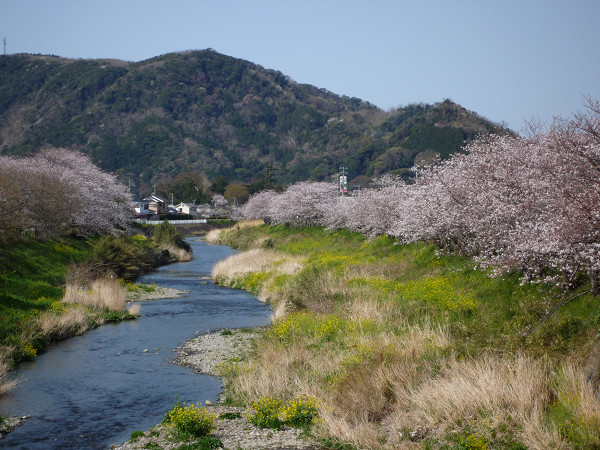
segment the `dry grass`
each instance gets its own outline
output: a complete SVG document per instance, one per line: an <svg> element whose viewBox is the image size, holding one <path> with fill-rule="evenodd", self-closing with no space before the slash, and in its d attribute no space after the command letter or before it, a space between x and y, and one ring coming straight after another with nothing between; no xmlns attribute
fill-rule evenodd
<svg viewBox="0 0 600 450"><path fill-rule="evenodd" d="M554 429L545 425L544 412L552 396L552 373L543 362L522 355L511 357L485 355L477 359L465 361L451 361L438 377L429 379L413 389L402 389L402 395L398 395L399 401L387 422L390 437L396 436L401 429L423 429L430 433L442 436L444 433L468 424L482 435L489 433L503 424L519 424L523 431L521 436L524 442L533 448L561 448L564 444Z"/></svg>
<svg viewBox="0 0 600 450"><path fill-rule="evenodd" d="M7 375L9 368L9 364L8 362L12 353L13 349L6 347L0 347L0 397L6 394L13 389L18 385L18 381L14 380L9 380Z"/></svg>
<svg viewBox="0 0 600 450"><path fill-rule="evenodd" d="M173 245L164 245L166 246L161 246L161 248L168 251L170 255L176 259L180 262L185 262L193 260L193 254L181 248L177 247Z"/></svg>
<svg viewBox="0 0 600 450"><path fill-rule="evenodd" d="M128 308L128 312L133 316L138 316L140 312L140 305L138 304L133 304Z"/></svg>
<svg viewBox="0 0 600 450"><path fill-rule="evenodd" d="M89 287L81 284L67 284L62 302L69 303L73 303L100 309L107 309L115 311L123 311L125 308L125 299L126 291L120 284L119 280L115 278L101 278L103 279L94 280Z"/></svg>
<svg viewBox="0 0 600 450"><path fill-rule="evenodd" d="M244 401L248 402L267 396L288 399L300 393L317 396L320 400L320 414L322 421L319 432L365 448L380 448L382 430L378 423L393 412L401 397L405 399L406 393L424 381L435 358L428 362L427 355L439 355L448 344L447 329L426 324L421 326L408 326L400 336L390 333L373 334L361 332L359 326L356 332L341 335L342 342L321 342L315 337L294 338L293 343L285 346L267 336L258 343L255 357L248 363L241 375L231 381L230 387Z"/></svg>
<svg viewBox="0 0 600 450"><path fill-rule="evenodd" d="M254 249L238 253L216 263L212 270L212 276L214 280L233 279L242 275L255 272L265 272L274 267L275 263L279 260L284 259L284 255L274 251L265 249Z"/></svg>
<svg viewBox="0 0 600 450"><path fill-rule="evenodd" d="M204 239L206 243L211 244L218 244L221 238L222 234L225 230L221 229L212 229L206 233Z"/></svg>
<svg viewBox="0 0 600 450"><path fill-rule="evenodd" d="M212 277L217 283L226 284L232 280L243 279L246 275L254 273L261 273L265 275L263 282L255 293L260 301L269 302L274 310L272 320L285 317L294 308L290 307L287 296L287 288L279 288L273 289L273 284L276 278L281 275L292 275L298 272L303 268L302 260L268 249L259 248L237 253L224 260L220 261L213 266Z"/></svg>
<svg viewBox="0 0 600 450"><path fill-rule="evenodd" d="M264 221L261 219L257 219L253 220L243 220L238 222L230 228L232 230L236 230L245 228L250 227L254 227L264 225Z"/></svg>
<svg viewBox="0 0 600 450"><path fill-rule="evenodd" d="M556 385L555 390L558 402L570 411L571 418L566 425L566 429L571 429L571 431L563 431L565 435L569 435L576 443L582 444L580 440L584 440L588 448L600 448L600 401L596 395L594 386L589 380L584 373L572 364L566 364L559 373L559 381ZM530 430L534 432L537 430Z"/></svg>
<svg viewBox="0 0 600 450"><path fill-rule="evenodd" d="M62 314L58 314L52 311L43 312L38 319L38 326L42 333L46 335L52 340L60 340L75 335L79 335L84 333L93 327L93 321L88 311L83 306L73 306L66 309Z"/></svg>
<svg viewBox="0 0 600 450"><path fill-rule="evenodd" d="M223 234L227 232L249 227L254 227L264 225L264 220L243 220L238 222L234 225L226 229L214 229L207 232L204 239L206 243L213 244L218 244L223 236Z"/></svg>

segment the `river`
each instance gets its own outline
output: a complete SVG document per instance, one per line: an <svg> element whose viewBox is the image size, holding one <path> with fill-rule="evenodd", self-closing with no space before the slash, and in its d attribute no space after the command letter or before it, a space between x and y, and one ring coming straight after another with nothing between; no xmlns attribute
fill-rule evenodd
<svg viewBox="0 0 600 450"><path fill-rule="evenodd" d="M209 278L213 264L235 252L230 247L209 245L189 238L194 254L193 261L165 266L141 278L142 282L192 291L181 298L141 302L141 317L135 320L101 326L84 335L71 338L56 344L33 361L20 363L11 375L21 380L21 385L0 401L0 416L32 416L0 442L0 448L23 449L105 449L128 440L133 430L145 430L161 421L176 399L188 402L216 401L221 388L219 380L213 376L194 374L191 369L173 365L174 349L195 335L224 328L239 328L266 325L271 312L270 307L245 292L214 285Z"/></svg>

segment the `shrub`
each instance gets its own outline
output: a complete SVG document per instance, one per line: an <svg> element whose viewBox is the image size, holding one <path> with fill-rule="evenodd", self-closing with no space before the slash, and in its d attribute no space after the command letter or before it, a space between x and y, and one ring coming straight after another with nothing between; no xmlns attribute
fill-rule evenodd
<svg viewBox="0 0 600 450"><path fill-rule="evenodd" d="M303 396L295 398L284 404L278 398L262 397L252 403L246 418L253 424L262 428L272 428L277 429L284 425L289 425L293 427L304 427L310 425L317 415L317 399L313 396L303 395Z"/></svg>
<svg viewBox="0 0 600 450"><path fill-rule="evenodd" d="M211 413L206 412L206 410L198 405L188 404L176 402L175 406L164 416L163 423L172 425L173 434L180 440L187 440L204 436L208 436L215 427L214 425L215 415Z"/></svg>
<svg viewBox="0 0 600 450"><path fill-rule="evenodd" d="M209 436L205 436L190 444L185 444L179 447L178 446L178 450L207 450L223 448L223 444L221 440L217 438Z"/></svg>
<svg viewBox="0 0 600 450"><path fill-rule="evenodd" d="M230 420L237 419L242 417L241 413L233 412L228 412L221 414L219 417L219 419L224 420Z"/></svg>
<svg viewBox="0 0 600 450"><path fill-rule="evenodd" d="M156 244L162 247L170 245L184 250L188 252L191 250L190 244L185 241L182 233L178 230L166 220L164 222L154 228L154 234L153 238Z"/></svg>
<svg viewBox="0 0 600 450"><path fill-rule="evenodd" d="M160 252L156 249L126 235L115 237L110 235L100 238L94 247L91 264L97 265L101 267L106 271L111 271L119 277L128 280L132 280L141 274L148 271L157 265L160 260Z"/></svg>
<svg viewBox="0 0 600 450"><path fill-rule="evenodd" d="M142 431L133 431L130 438L130 442L134 442L138 440L140 437L144 436L144 432Z"/></svg>
<svg viewBox="0 0 600 450"><path fill-rule="evenodd" d="M260 428L268 428L279 429L283 424L283 422L279 416L281 404L280 400L276 398L262 397L250 405L247 418L250 422Z"/></svg>
<svg viewBox="0 0 600 450"><path fill-rule="evenodd" d="M317 402L314 396L303 395L303 396L290 400L281 410L285 423L294 427L302 427L310 425L315 417L317 416Z"/></svg>

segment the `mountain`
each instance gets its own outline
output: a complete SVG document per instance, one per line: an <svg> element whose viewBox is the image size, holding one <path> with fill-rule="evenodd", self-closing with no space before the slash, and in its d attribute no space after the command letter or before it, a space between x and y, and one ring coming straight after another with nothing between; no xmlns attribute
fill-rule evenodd
<svg viewBox="0 0 600 450"><path fill-rule="evenodd" d="M208 50L167 54L139 62L112 60L73 60L55 56L19 54L0 56L0 153L24 155L46 145L74 148L90 155L96 164L137 186L186 172L202 173L210 177L249 182L268 175L282 184L307 179L327 179L342 166L347 167L350 180L359 175L374 176L389 172L401 174L420 160L440 156L444 159L481 133L505 133L509 131L448 100L433 105L415 104L386 112L367 102L296 82L281 72Z"/></svg>

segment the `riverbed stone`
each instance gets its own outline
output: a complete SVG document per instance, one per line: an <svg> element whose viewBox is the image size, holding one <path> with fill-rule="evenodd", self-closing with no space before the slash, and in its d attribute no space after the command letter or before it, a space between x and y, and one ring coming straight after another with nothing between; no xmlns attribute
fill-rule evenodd
<svg viewBox="0 0 600 450"><path fill-rule="evenodd" d="M4 418L4 420L0 420L0 439L3 439L5 435L14 429L19 426L26 420L32 416L28 416L16 417L12 417Z"/></svg>
<svg viewBox="0 0 600 450"><path fill-rule="evenodd" d="M246 419L247 408L243 408L220 405L211 406L207 401L205 408L216 415L216 428L210 435L221 440L224 448L249 450L260 449L284 449L315 450L320 448L313 440L302 435L302 430L290 427L284 427L278 430L257 428ZM215 374L219 365L226 361L236 358L244 357L251 348L253 340L257 336L258 329L246 329L242 330L225 330L204 334L188 340L185 344L175 350L177 356L174 363L191 368L199 373L208 374ZM182 442L173 442L168 430L164 425L157 425L146 432L134 442L128 442L111 448L118 450L126 450L141 449L149 445L156 444L165 449L172 449L181 446ZM239 417L231 419L218 418L225 413L233 413Z"/></svg>

